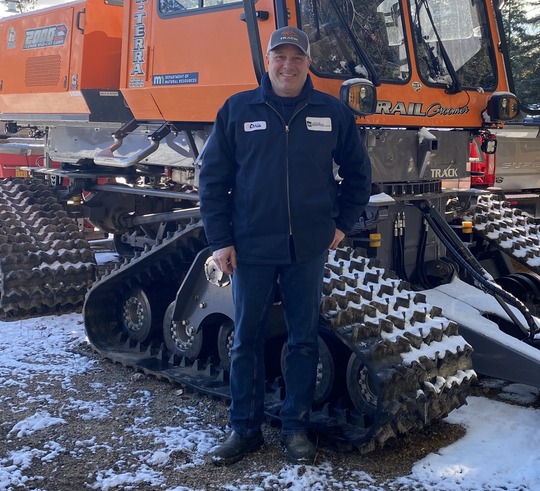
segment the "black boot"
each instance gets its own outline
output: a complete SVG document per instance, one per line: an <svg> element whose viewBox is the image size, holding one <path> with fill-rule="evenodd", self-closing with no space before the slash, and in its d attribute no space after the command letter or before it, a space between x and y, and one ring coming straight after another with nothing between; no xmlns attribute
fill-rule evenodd
<svg viewBox="0 0 540 491"><path fill-rule="evenodd" d="M226 441L220 445L217 449L210 453L211 460L216 465L230 465L242 459L247 454L261 448L264 443L262 432L256 432L251 436L245 437L234 431L233 431Z"/></svg>
<svg viewBox="0 0 540 491"><path fill-rule="evenodd" d="M298 432L300 433L286 434L282 436L282 441L288 461L294 464L303 464L310 465L314 464L316 453L316 449L313 443L311 442L306 433L302 432Z"/></svg>

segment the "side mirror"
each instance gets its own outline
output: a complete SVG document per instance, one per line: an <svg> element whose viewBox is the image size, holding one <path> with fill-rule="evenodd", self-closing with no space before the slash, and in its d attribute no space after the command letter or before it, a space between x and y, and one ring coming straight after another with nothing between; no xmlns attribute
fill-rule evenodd
<svg viewBox="0 0 540 491"><path fill-rule="evenodd" d="M511 120L517 117L519 110L519 103L516 96L514 94L507 92L495 92L489 100L487 107L487 113L492 120L497 121L504 121Z"/></svg>
<svg viewBox="0 0 540 491"><path fill-rule="evenodd" d="M366 79L357 78L344 81L340 90L340 99L352 110L354 114L364 116L374 114L376 109L377 98L376 89L372 82Z"/></svg>

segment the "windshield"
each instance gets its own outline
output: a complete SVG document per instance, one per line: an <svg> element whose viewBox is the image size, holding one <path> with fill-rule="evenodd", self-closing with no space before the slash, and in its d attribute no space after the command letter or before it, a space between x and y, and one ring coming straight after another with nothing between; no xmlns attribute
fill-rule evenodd
<svg viewBox="0 0 540 491"><path fill-rule="evenodd" d="M493 47L490 40L488 25L484 9L484 2L467 0L411 0L411 14L413 22L413 31L420 75L426 83L449 85L457 83L462 87L493 89L496 84L493 59ZM452 72L454 70L457 80L452 80Z"/></svg>
<svg viewBox="0 0 540 491"><path fill-rule="evenodd" d="M322 75L345 78L356 77L367 77L375 83L379 80L402 83L408 81L410 76L409 55L406 48L403 25L403 17L399 2L394 0L300 0L300 20L302 28L310 37L312 54L312 70ZM494 89L496 85L492 45L483 0L409 0L412 25L418 68L424 83L452 87L457 91L464 87L471 88Z"/></svg>
<svg viewBox="0 0 540 491"><path fill-rule="evenodd" d="M409 64L405 47L400 6L397 0L323 0L300 0L300 20L302 29L308 34L311 43L312 69L317 73L338 77L365 77L375 81L376 78L387 81L406 81L409 77Z"/></svg>

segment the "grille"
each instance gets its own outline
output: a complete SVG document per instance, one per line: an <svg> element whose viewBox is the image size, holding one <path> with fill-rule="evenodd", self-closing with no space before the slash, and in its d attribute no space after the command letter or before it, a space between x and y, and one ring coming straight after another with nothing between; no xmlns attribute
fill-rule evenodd
<svg viewBox="0 0 540 491"><path fill-rule="evenodd" d="M61 57L58 55L50 55L46 56L27 57L25 73L25 82L26 86L54 86L58 85L60 79L61 61Z"/></svg>

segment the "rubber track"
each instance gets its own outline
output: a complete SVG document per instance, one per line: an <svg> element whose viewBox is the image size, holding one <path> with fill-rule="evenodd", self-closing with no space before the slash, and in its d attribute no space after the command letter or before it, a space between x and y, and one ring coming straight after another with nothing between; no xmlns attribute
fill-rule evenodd
<svg viewBox="0 0 540 491"><path fill-rule="evenodd" d="M376 374L383 400L378 428L371 439L363 444L363 450L368 451L383 446L388 439L402 433L421 428L446 416L450 411L463 405L476 374L472 369L472 348L458 333L458 327L456 323L445 318L440 308L427 304L424 295L410 290L408 284L398 279L393 273L378 267L377 263L362 256L362 251L348 248L330 252L324 283L323 315L339 337L358 355L367 363Z"/></svg>
<svg viewBox="0 0 540 491"><path fill-rule="evenodd" d="M457 332L457 325L442 316L440 310L425 303L423 295L407 290L406 285L360 256L356 250L340 250L329 259L325 281L324 318L335 334L377 371L376 378L383 395L380 399L381 412L376 424L369 425L357 411L344 407L336 400L313 412L311 420L318 429L338 439L348 441L364 452L383 446L390 437L424 426L447 415L450 411L464 404L475 374L471 367L471 348ZM189 386L200 392L229 400L228 373L216 360L196 360L192 363L170 355L161 339L162 316L153 316L155 339L144 344L128 338L122 326L122 305L129 291L136 287L155 294L150 299L153 313L156 301L165 306L175 298L176 289L198 252L205 247L204 235L201 224L192 224L108 273L94 283L88 292L84 308L86 334L93 348L104 357L161 379ZM268 382L265 408L269 417L277 417L282 391L277 383Z"/></svg>
<svg viewBox="0 0 540 491"><path fill-rule="evenodd" d="M39 179L17 179L0 182L0 314L5 321L39 315L69 312L81 308L88 287L95 278L96 264L94 254L73 220L54 196L50 188Z"/></svg>
<svg viewBox="0 0 540 491"><path fill-rule="evenodd" d="M539 228L537 220L523 213L518 209L512 208L508 202L502 201L495 195L479 195L476 206L470 209L464 218L473 222L475 231L483 238L512 257L513 259L539 274L540 274L540 241Z"/></svg>

